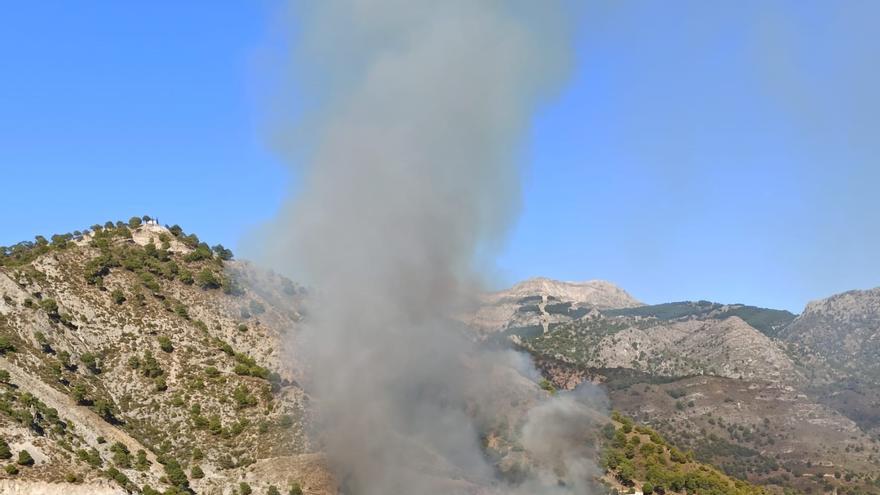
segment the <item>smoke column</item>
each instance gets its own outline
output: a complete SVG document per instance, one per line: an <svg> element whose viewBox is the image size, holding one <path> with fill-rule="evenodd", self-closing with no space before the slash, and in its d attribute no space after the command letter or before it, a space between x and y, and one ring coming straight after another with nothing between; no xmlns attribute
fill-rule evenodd
<svg viewBox="0 0 880 495"><path fill-rule="evenodd" d="M293 6L297 27L294 68L301 89L314 97L296 137L281 132L284 147L304 149L297 170L302 185L273 225L271 261L315 288L302 341L308 364L307 389L315 397L324 428L322 436L330 461L346 493L365 495L460 493L495 485L492 469L484 459L474 418L465 409L480 394L492 393L486 367L492 357L478 353L449 319L471 299L480 279L474 267L497 247L518 207L518 156L535 107L563 80L569 59L564 13L557 2L470 0L337 0Z"/></svg>

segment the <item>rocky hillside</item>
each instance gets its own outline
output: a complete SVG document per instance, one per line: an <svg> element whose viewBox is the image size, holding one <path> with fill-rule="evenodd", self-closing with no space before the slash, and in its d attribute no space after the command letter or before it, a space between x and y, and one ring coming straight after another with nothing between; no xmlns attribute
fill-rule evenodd
<svg viewBox="0 0 880 495"><path fill-rule="evenodd" d="M880 354L880 287L870 290L845 292L825 299L809 303L802 314L779 333L780 338L799 347L806 355L822 361L843 374L860 378L869 381L880 382L880 362L877 358Z"/></svg>
<svg viewBox="0 0 880 495"><path fill-rule="evenodd" d="M594 310L614 308L631 308L641 306L639 302L623 290L608 282L597 280L582 282L565 282L542 278L533 278L517 284L509 289L485 295L477 311L472 315L468 315L465 319L470 326L488 334L514 328L529 328L546 330L550 325L575 319Z"/></svg>
<svg viewBox="0 0 880 495"><path fill-rule="evenodd" d="M231 259L231 253L220 245L212 248L177 227L167 228L135 220L97 225L87 230L2 249L0 272L0 458L6 459L2 486L25 493L38 487L30 482L69 482L101 489L175 492L228 493L231 487L288 490L296 485L311 493L332 493L332 483L308 437L308 397L296 382L298 370L288 367L281 340L294 342L302 290L290 282ZM259 290L247 282L260 279Z"/></svg>
<svg viewBox="0 0 880 495"><path fill-rule="evenodd" d="M693 452L696 458L722 467L728 474L779 489L824 490L880 492L880 478L876 469L880 459L880 386L869 371L876 365L878 324L877 291L851 292L812 304L798 317L786 311L702 301L616 308L602 308L546 299L543 294L518 293L519 303L508 321L495 325L499 330L488 339L494 342L505 340L533 355L545 376L556 387L570 389L585 381L601 382L611 398L612 406L662 432L676 447Z"/></svg>
<svg viewBox="0 0 880 495"><path fill-rule="evenodd" d="M224 493L338 493L312 429L317 408L301 385L304 375L298 342L306 291L289 280L236 259L222 246L211 247L176 226L163 228L144 217L0 248L0 487L1 493ZM511 344L532 354L546 379L541 383L516 363L494 370L508 389L493 391L493 408L507 413L479 425L484 450L502 478L515 482L532 463L519 441L526 413L561 389L572 389L585 380L603 384L614 408L626 413L610 422L599 407L583 427L585 457L602 456L604 473L595 479L597 493L638 490L661 493L761 493L750 481L776 492L788 490L879 493L880 388L875 380L878 291L852 292L811 304L799 318L785 311L701 301L645 306L608 282L572 283L533 278L506 291L486 295L479 310L465 318L487 345Z"/></svg>

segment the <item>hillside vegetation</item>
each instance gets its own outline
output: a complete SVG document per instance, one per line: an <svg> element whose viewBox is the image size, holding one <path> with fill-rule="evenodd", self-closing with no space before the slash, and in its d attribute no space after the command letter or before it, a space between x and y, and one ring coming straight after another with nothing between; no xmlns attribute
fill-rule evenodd
<svg viewBox="0 0 880 495"><path fill-rule="evenodd" d="M232 260L232 253L221 246L211 247L176 226L165 228L136 217L128 221L93 226L86 233L76 232L0 249L0 345L3 383L0 399L0 435L15 457L6 462L5 478L96 483L105 480L128 490L175 492L193 490L208 493L241 483L287 490L298 483L321 483L320 460L306 437L307 396L292 379L295 370L283 368L281 335L296 329L301 289L273 274L260 274L246 264ZM287 461L290 473L256 480L263 463ZM259 290L248 286L247 279L261 278ZM18 462L19 455L31 455L33 462Z"/></svg>

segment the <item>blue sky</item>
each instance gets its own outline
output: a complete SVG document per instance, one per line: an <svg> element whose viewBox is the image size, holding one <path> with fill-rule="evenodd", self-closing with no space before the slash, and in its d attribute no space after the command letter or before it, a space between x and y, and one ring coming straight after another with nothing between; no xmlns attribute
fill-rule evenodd
<svg viewBox="0 0 880 495"><path fill-rule="evenodd" d="M590 3L580 11L574 73L569 85L536 117L523 172L523 207L497 268L501 282L537 275L573 280L601 278L613 281L647 303L699 298L800 310L807 301L847 289L880 286L880 204L876 190L880 181L880 39L872 23L880 13L877 2L656 2ZM278 6L277 2L58 2L21 2L6 7L0 21L0 178L0 245L145 213L199 234L203 239L232 246L275 212L293 182L287 170L270 148L265 137L266 91L273 76L270 55Z"/></svg>

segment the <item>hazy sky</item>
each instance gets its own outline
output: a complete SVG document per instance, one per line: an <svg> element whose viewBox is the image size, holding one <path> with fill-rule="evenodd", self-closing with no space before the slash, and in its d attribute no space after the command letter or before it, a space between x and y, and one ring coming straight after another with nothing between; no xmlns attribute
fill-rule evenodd
<svg viewBox="0 0 880 495"><path fill-rule="evenodd" d="M616 282L646 303L699 298L800 310L806 301L844 290L880 286L880 162L880 36L874 24L880 16L880 2L727 2L657 2L591 3L580 9L576 72L566 89L537 118L522 166L524 192L521 215L495 272L502 283L537 274L571 280L602 278ZM0 23L0 245L146 213L196 232L207 241L236 246L242 235L274 214L292 180L265 139L266 91L271 85L275 2L93 2L76 4L60 2L21 2L5 7Z"/></svg>

